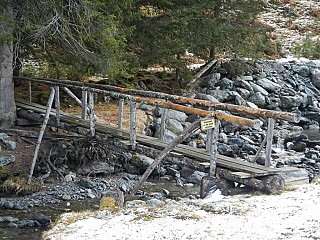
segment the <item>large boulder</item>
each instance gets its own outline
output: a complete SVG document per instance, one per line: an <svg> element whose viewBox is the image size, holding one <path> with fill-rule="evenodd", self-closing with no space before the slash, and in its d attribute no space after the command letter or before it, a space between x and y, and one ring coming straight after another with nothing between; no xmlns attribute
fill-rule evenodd
<svg viewBox="0 0 320 240"><path fill-rule="evenodd" d="M215 84L220 80L221 74L219 73L213 73L203 78L202 82L200 83L200 87L207 88L211 89L214 88Z"/></svg>
<svg viewBox="0 0 320 240"><path fill-rule="evenodd" d="M170 119L174 119L178 121L183 122L186 120L187 116L187 114L183 112L178 111L170 109L171 110L168 110L166 114L166 118Z"/></svg>
<svg viewBox="0 0 320 240"><path fill-rule="evenodd" d="M295 107L299 107L301 105L302 101L302 97L300 96L280 96L280 107L284 109L289 109Z"/></svg>
<svg viewBox="0 0 320 240"><path fill-rule="evenodd" d="M257 105L258 107L263 108L265 106L266 100L265 96L264 96L259 92L255 92L253 95L248 98L249 101Z"/></svg>
<svg viewBox="0 0 320 240"><path fill-rule="evenodd" d="M269 92L273 93L274 92L279 91L281 88L282 87L278 84L266 78L262 78L264 79L261 79L257 81L257 85L261 86L263 88Z"/></svg>
<svg viewBox="0 0 320 240"><path fill-rule="evenodd" d="M320 89L320 69L312 69L311 72L311 79L313 84L316 88Z"/></svg>
<svg viewBox="0 0 320 240"><path fill-rule="evenodd" d="M181 123L178 121L174 119L168 119L166 122L167 129L177 135L178 135L183 131L183 127Z"/></svg>

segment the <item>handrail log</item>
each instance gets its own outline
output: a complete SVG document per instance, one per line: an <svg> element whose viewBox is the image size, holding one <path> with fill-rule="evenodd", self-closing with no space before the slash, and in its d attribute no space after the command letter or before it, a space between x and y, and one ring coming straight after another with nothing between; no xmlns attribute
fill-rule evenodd
<svg viewBox="0 0 320 240"><path fill-rule="evenodd" d="M109 85L105 85L90 83L86 83L74 81L67 80L45 79L36 78L18 77L14 77L19 79L24 80L32 81L40 83L63 85L64 84L81 87L91 87L103 90L112 91L132 95L137 95L141 96L154 98L165 99L175 103L182 104L190 104L194 106L199 105L209 107L213 107L214 109L232 111L230 112L235 112L252 115L258 117L266 118L281 119L293 122L299 122L301 117L299 114L262 109L255 109L243 106L236 105L225 103L213 103L209 101L184 97L176 95L172 95L164 93L149 91L138 90L119 87Z"/></svg>

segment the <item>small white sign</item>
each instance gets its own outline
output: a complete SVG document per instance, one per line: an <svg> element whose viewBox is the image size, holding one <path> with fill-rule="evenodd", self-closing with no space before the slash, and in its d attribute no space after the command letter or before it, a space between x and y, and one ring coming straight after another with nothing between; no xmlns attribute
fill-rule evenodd
<svg viewBox="0 0 320 240"><path fill-rule="evenodd" d="M206 130L215 128L215 119L211 118L213 119L207 119L201 120L201 130L204 131Z"/></svg>

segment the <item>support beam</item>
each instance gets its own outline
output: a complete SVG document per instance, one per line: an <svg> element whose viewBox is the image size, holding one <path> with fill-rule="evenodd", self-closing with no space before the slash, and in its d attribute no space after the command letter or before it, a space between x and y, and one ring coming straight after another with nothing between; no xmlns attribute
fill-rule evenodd
<svg viewBox="0 0 320 240"><path fill-rule="evenodd" d="M123 117L124 103L124 99L120 99L119 102L118 117L118 129L122 129L123 123Z"/></svg>
<svg viewBox="0 0 320 240"><path fill-rule="evenodd" d="M210 161L210 165L209 176L211 177L215 177L216 173L217 159L218 150L217 149L218 142L219 130L219 124L220 124L219 120L215 120L216 124L215 122L216 125L213 131L213 144L211 148Z"/></svg>
<svg viewBox="0 0 320 240"><path fill-rule="evenodd" d="M55 92L55 101L56 117L56 122L57 128L59 128L61 124L60 119L60 101L59 86L54 86Z"/></svg>
<svg viewBox="0 0 320 240"><path fill-rule="evenodd" d="M51 87L51 90L47 105L45 117L43 123L41 127L36 146L34 156L32 162L28 179L28 184L31 184L33 174L35 166L39 151L42 140L44 133L46 127L48 122L55 94L55 90L54 87Z"/></svg>
<svg viewBox="0 0 320 240"><path fill-rule="evenodd" d="M32 82L30 81L28 81L28 86L29 98L29 102L32 102Z"/></svg>
<svg viewBox="0 0 320 240"><path fill-rule="evenodd" d="M268 121L267 137L266 152L266 157L265 166L270 167L271 163L271 156L272 150L273 136L274 130L275 120L271 118L269 118Z"/></svg>
<svg viewBox="0 0 320 240"><path fill-rule="evenodd" d="M96 119L94 113L94 93L91 91L89 91L89 107L88 105L89 109L90 123L90 136L93 137L95 136L95 123Z"/></svg>
<svg viewBox="0 0 320 240"><path fill-rule="evenodd" d="M126 200L130 200L141 187L155 168L157 166L161 163L162 159L166 157L174 148L188 137L192 132L200 127L200 120L198 120L190 125L186 128L184 129L182 133L178 136L169 144L167 146L164 150L162 150L156 158L149 166L142 176L139 181L128 196L127 195Z"/></svg>
<svg viewBox="0 0 320 240"><path fill-rule="evenodd" d="M213 141L213 129L209 129L207 130L206 141L206 150L207 152L211 152ZM212 107L209 107L208 110L211 111L212 111Z"/></svg>
<svg viewBox="0 0 320 240"><path fill-rule="evenodd" d="M81 108L82 106L81 118L85 120L86 119L87 111L88 107L87 109L88 94L86 93L88 93L86 89L82 89L82 97Z"/></svg>
<svg viewBox="0 0 320 240"><path fill-rule="evenodd" d="M136 118L136 102L132 101L131 103L130 101L130 141L132 146L132 150L136 150Z"/></svg>
<svg viewBox="0 0 320 240"><path fill-rule="evenodd" d="M165 108L161 108L161 117L160 130L160 134L159 138L160 140L164 140L166 125L166 119L167 109Z"/></svg>

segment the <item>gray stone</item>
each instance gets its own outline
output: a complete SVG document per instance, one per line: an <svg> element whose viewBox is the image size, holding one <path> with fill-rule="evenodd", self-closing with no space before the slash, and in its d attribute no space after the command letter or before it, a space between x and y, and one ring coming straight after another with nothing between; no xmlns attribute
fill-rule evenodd
<svg viewBox="0 0 320 240"><path fill-rule="evenodd" d="M1 216L0 218L0 222L15 222L19 221L19 219L14 217L8 216Z"/></svg>
<svg viewBox="0 0 320 240"><path fill-rule="evenodd" d="M188 122L192 123L200 119L201 118L197 115L189 115L186 120L186 122Z"/></svg>
<svg viewBox="0 0 320 240"><path fill-rule="evenodd" d="M240 87L242 87L250 92L253 92L253 89L250 83L244 80L241 80L240 85Z"/></svg>
<svg viewBox="0 0 320 240"><path fill-rule="evenodd" d="M264 107L266 103L266 99L265 96L264 96L259 92L255 92L253 95L248 98L249 101L255 104L259 107L262 108Z"/></svg>
<svg viewBox="0 0 320 240"><path fill-rule="evenodd" d="M240 79L246 81L253 81L253 77L251 76L241 76Z"/></svg>
<svg viewBox="0 0 320 240"><path fill-rule="evenodd" d="M300 142L300 141L295 143L291 146L291 150L293 150L299 152L303 152L306 148L306 143L304 142Z"/></svg>
<svg viewBox="0 0 320 240"><path fill-rule="evenodd" d="M200 84L201 87L207 88L211 89L214 88L215 84L220 80L221 74L219 73L213 73L203 78L201 83Z"/></svg>
<svg viewBox="0 0 320 240"><path fill-rule="evenodd" d="M298 107L300 106L302 101L302 97L300 96L280 96L280 108L287 109L293 108L294 107Z"/></svg>
<svg viewBox="0 0 320 240"><path fill-rule="evenodd" d="M0 140L5 140L9 138L9 136L8 135L4 133L0 133Z"/></svg>
<svg viewBox="0 0 320 240"><path fill-rule="evenodd" d="M256 147L254 145L247 143L243 144L243 148L242 146L243 151L245 151L252 155L256 153L257 151Z"/></svg>
<svg viewBox="0 0 320 240"><path fill-rule="evenodd" d="M87 178L81 178L79 183L80 185L81 186L85 188L94 188L96 187L96 183L91 180Z"/></svg>
<svg viewBox="0 0 320 240"><path fill-rule="evenodd" d="M231 157L233 157L233 152L230 146L226 144L222 143L218 143L218 145L217 149L219 154Z"/></svg>
<svg viewBox="0 0 320 240"><path fill-rule="evenodd" d="M312 69L311 72L311 77L312 83L316 88L320 89L320 69Z"/></svg>
<svg viewBox="0 0 320 240"><path fill-rule="evenodd" d="M236 88L236 90L242 98L246 99L250 96L251 92L246 89L242 88Z"/></svg>
<svg viewBox="0 0 320 240"><path fill-rule="evenodd" d="M248 107L256 109L259 108L255 103L248 101L247 100L246 104Z"/></svg>
<svg viewBox="0 0 320 240"><path fill-rule="evenodd" d="M214 97L210 95L206 94L198 93L195 98L198 99L210 101L214 103L219 103L219 101Z"/></svg>
<svg viewBox="0 0 320 240"><path fill-rule="evenodd" d="M297 73L301 76L305 77L309 77L310 75L310 70L308 66L303 66L305 65L301 66L296 65L292 67L293 72Z"/></svg>
<svg viewBox="0 0 320 240"><path fill-rule="evenodd" d="M252 85L251 85L253 89L254 92L260 92L262 95L267 96L269 95L268 91L267 91L262 87L256 84L252 83Z"/></svg>
<svg viewBox="0 0 320 240"><path fill-rule="evenodd" d="M177 135L178 135L183 131L183 127L180 122L174 119L167 119L166 124L167 129Z"/></svg>
<svg viewBox="0 0 320 240"><path fill-rule="evenodd" d="M275 83L272 81L266 78L262 78L264 79L261 79L257 81L257 85L261 86L262 87L269 92L273 93L274 92L278 91L282 88L281 87L279 84Z"/></svg>
<svg viewBox="0 0 320 240"><path fill-rule="evenodd" d="M221 79L220 81L218 81L216 85L220 87L221 90L232 90L233 86L233 81L227 78L225 78Z"/></svg>
<svg viewBox="0 0 320 240"><path fill-rule="evenodd" d="M201 183L201 179L206 176L207 176L207 173L202 172L198 171L194 171L194 173L189 176L186 180L186 181L190 183L199 184Z"/></svg>
<svg viewBox="0 0 320 240"><path fill-rule="evenodd" d="M152 108L146 104L145 103L141 103L139 107L139 109L146 111L152 111Z"/></svg>
<svg viewBox="0 0 320 240"><path fill-rule="evenodd" d="M41 225L38 221L32 220L21 220L17 222L16 223L18 227L19 228L34 227L40 227Z"/></svg>
<svg viewBox="0 0 320 240"><path fill-rule="evenodd" d="M11 155L1 155L0 153L0 167L6 166L14 162L15 162L15 156L10 154Z"/></svg>
<svg viewBox="0 0 320 240"><path fill-rule="evenodd" d="M272 65L272 69L276 71L278 74L282 73L286 70L282 64L278 63L273 63Z"/></svg>
<svg viewBox="0 0 320 240"><path fill-rule="evenodd" d="M124 204L124 195L123 191L117 190L110 190L106 191L102 193L102 197L100 201L100 206L106 198L111 198L115 200L115 204L118 206L123 206Z"/></svg>
<svg viewBox="0 0 320 240"><path fill-rule="evenodd" d="M47 226L51 224L51 219L47 216L44 215L40 213L33 213L33 220L34 220L40 223L42 227L43 226Z"/></svg>
<svg viewBox="0 0 320 240"><path fill-rule="evenodd" d="M264 166L266 161L266 160L265 156L258 156L256 162L257 163Z"/></svg>
<svg viewBox="0 0 320 240"><path fill-rule="evenodd" d="M99 174L106 175L114 173L114 166L112 166L108 163L106 162L95 162L91 164L90 172L94 174Z"/></svg>
<svg viewBox="0 0 320 240"><path fill-rule="evenodd" d="M5 145L7 149L11 150L15 150L17 146L17 143L15 141L7 140L2 140Z"/></svg>
<svg viewBox="0 0 320 240"><path fill-rule="evenodd" d="M132 162L133 165L137 167L141 172L146 170L154 160L154 159L141 154L135 154L135 157L133 157ZM155 168L152 173L154 175L163 175L165 174L165 170L161 165L160 168Z"/></svg>
<svg viewBox="0 0 320 240"><path fill-rule="evenodd" d="M152 198L154 199L151 199L147 201L147 205L152 208L156 208L164 206L165 204L164 202L158 199Z"/></svg>
<svg viewBox="0 0 320 240"><path fill-rule="evenodd" d="M224 102L224 101L226 97L226 92L222 90L216 89L215 90L211 90L207 92L214 97L220 102Z"/></svg>
<svg viewBox="0 0 320 240"><path fill-rule="evenodd" d="M167 110L166 118L167 117L169 119L174 119L178 121L183 122L187 119L187 117L186 113L170 109L171 110Z"/></svg>

